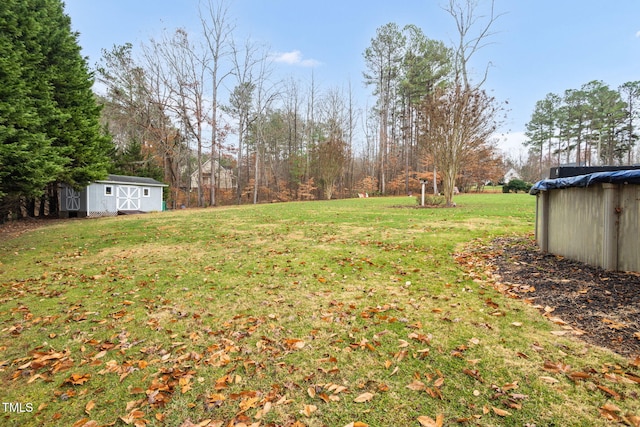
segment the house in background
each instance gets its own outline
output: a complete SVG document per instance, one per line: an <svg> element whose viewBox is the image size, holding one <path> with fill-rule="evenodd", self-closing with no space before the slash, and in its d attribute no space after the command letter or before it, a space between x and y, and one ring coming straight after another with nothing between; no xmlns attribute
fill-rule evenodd
<svg viewBox="0 0 640 427"><path fill-rule="evenodd" d="M93 182L79 192L67 185L62 185L60 191L60 216L64 218L75 217L91 217L114 216L120 213L137 213L159 211L163 211L163 187L168 186L152 178L115 175L109 175L106 179Z"/></svg>
<svg viewBox="0 0 640 427"><path fill-rule="evenodd" d="M506 184L510 182L511 180L516 179L521 179L521 177L518 173L514 168L510 168L506 173L504 177L503 182Z"/></svg>
<svg viewBox="0 0 640 427"><path fill-rule="evenodd" d="M220 165L218 161L214 159L214 170L216 187L222 190L230 190L234 188L234 175L232 170ZM211 186L211 160L207 160L202 164L203 187L208 188ZM198 189L198 173L197 170L191 174L191 189Z"/></svg>

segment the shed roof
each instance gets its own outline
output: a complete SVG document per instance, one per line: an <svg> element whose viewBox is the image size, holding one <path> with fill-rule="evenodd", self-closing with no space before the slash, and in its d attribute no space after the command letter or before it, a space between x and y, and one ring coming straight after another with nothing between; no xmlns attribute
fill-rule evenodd
<svg viewBox="0 0 640 427"><path fill-rule="evenodd" d="M106 179L102 180L98 180L95 182L104 183L121 184L138 185L153 186L166 187L167 185L152 178L131 176L117 175L110 174Z"/></svg>

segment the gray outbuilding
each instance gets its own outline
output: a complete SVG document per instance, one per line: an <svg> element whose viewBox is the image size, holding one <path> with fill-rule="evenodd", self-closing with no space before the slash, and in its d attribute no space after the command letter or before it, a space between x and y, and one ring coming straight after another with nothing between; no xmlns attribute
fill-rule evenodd
<svg viewBox="0 0 640 427"><path fill-rule="evenodd" d="M152 178L116 175L109 175L106 179L93 182L83 189L78 191L68 185L62 185L60 191L60 217L93 217L114 216L120 214L151 212L163 210L163 189L166 185Z"/></svg>
<svg viewBox="0 0 640 427"><path fill-rule="evenodd" d="M615 170L540 181L533 186L530 193L537 196L536 219L536 240L541 250L611 270L640 272L640 170Z"/></svg>

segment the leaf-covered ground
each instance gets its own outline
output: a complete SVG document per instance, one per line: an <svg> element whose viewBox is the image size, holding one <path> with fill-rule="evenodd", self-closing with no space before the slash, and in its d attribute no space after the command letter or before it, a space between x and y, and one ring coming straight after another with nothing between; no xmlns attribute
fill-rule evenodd
<svg viewBox="0 0 640 427"><path fill-rule="evenodd" d="M502 235L521 236L533 228L534 199L526 195L460 195L457 209L396 209L391 206L414 204L408 198L375 198L324 202L275 204L173 212L141 216L56 222L32 231L18 229L9 240L0 238L0 414L0 425L5 426L268 427L445 426L608 426L613 421L640 426L640 359L625 357L575 339L578 331L548 308L546 318L521 298L499 291L494 266L482 266L500 252L490 249L474 254L465 249L472 240L481 246Z"/></svg>
<svg viewBox="0 0 640 427"><path fill-rule="evenodd" d="M535 245L531 238L499 238L481 250L492 257L484 259L494 267L505 292L515 295L539 306L548 316L573 328L572 333L587 342L610 349L625 356L640 356L640 274L634 273L608 271L582 263L551 254L542 253Z"/></svg>

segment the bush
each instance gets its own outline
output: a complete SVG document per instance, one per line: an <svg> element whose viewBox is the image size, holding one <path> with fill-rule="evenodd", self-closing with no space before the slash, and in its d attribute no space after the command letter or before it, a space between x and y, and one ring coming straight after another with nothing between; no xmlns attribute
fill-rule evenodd
<svg viewBox="0 0 640 427"><path fill-rule="evenodd" d="M512 191L516 193L520 191L528 192L532 186L532 184L526 182L520 179L511 179L508 184L504 185L502 190L504 194Z"/></svg>
<svg viewBox="0 0 640 427"><path fill-rule="evenodd" d="M436 195L425 195L425 206L437 206L444 205L446 201L445 197L444 196ZM417 196L416 197L416 202L418 206L421 206L421 195Z"/></svg>

